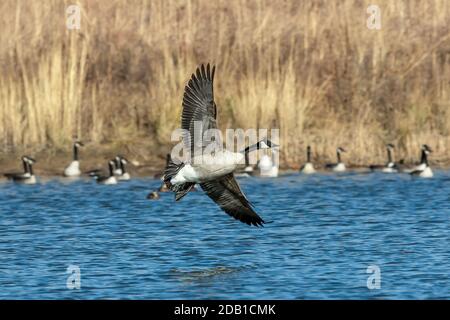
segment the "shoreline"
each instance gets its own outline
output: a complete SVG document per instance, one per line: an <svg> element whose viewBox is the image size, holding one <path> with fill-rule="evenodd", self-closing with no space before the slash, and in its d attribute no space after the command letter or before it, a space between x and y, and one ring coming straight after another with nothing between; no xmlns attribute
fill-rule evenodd
<svg viewBox="0 0 450 320"><path fill-rule="evenodd" d="M96 169L101 169L106 175L108 168L107 163L117 155L122 155L129 160L127 169L133 177L152 177L156 175L161 175L165 167L166 161L166 155L169 150L165 147L159 146L151 146L145 141L140 141L137 143L121 142L116 144L112 143L106 143L101 145L90 143L81 148L79 152L80 170L83 173ZM72 160L72 148L59 149L54 147L47 147L39 150L26 149L0 153L0 179L4 179L3 174L13 172L23 172L23 168L21 162L21 155L28 155L36 159L36 163L33 167L36 176L49 177L63 177L64 168L67 167ZM385 160L374 160L366 164L343 160L346 165L348 170L354 172L370 172L369 165L374 164L384 164ZM280 158L280 173L293 172L298 172L305 160L305 159L294 165L292 160ZM312 160L313 164L317 171L325 173L330 171L325 169L325 164L335 162L335 159L326 157L319 154L316 158L321 159L321 161ZM430 159L430 165L433 169L450 170L450 159L439 159ZM418 165L418 159L414 159L416 160L403 162L407 166Z"/></svg>
<svg viewBox="0 0 450 320"><path fill-rule="evenodd" d="M130 159L133 164L128 165L127 170L133 178L150 178L159 180L165 166L165 160L155 157L153 163L141 163L138 161ZM66 157L60 159L54 164L39 162L39 160L33 168L34 172L37 177L70 179L71 178L63 175L64 166L69 164ZM91 178L85 173L91 170L100 169L106 174L107 170L106 159L102 161L91 159L82 159L80 163L82 175L74 178ZM5 173L15 172L19 173L23 171L20 162L20 158L11 158L6 160L1 158L0 163L0 181L7 180L4 176ZM363 174L372 172L368 166L346 163L347 173L358 173ZM286 174L295 173L299 173L301 165L297 167L290 167L280 166L280 176ZM430 162L431 169L446 171L450 170L450 166L448 163L442 164ZM325 168L325 163L313 163L318 174L334 173ZM418 164L417 162L405 163L412 166ZM64 159L66 161L65 165L62 165Z"/></svg>

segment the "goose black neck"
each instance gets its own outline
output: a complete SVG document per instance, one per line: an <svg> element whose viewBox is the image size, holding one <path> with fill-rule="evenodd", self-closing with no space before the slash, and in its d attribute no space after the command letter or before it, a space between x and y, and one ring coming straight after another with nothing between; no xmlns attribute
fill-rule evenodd
<svg viewBox="0 0 450 320"><path fill-rule="evenodd" d="M31 176L35 175L34 174L33 167L31 163L28 164L28 169Z"/></svg>
<svg viewBox="0 0 450 320"><path fill-rule="evenodd" d="M388 159L388 163L392 163L392 156L391 151L388 147L387 151Z"/></svg>
<svg viewBox="0 0 450 320"><path fill-rule="evenodd" d="M74 144L73 149L73 159L74 161L78 161L78 148L76 144Z"/></svg>
<svg viewBox="0 0 450 320"><path fill-rule="evenodd" d="M425 151L426 150L422 150L421 159L421 164L426 164L428 167L428 162L427 155Z"/></svg>
<svg viewBox="0 0 450 320"><path fill-rule="evenodd" d="M311 161L311 151L309 147L307 149L307 162L310 163Z"/></svg>
<svg viewBox="0 0 450 320"><path fill-rule="evenodd" d="M109 173L110 177L114 175L113 169L114 171L113 166L113 164L111 163L107 164L109 165Z"/></svg>
<svg viewBox="0 0 450 320"><path fill-rule="evenodd" d="M244 154L245 160L245 166L249 166L249 152L245 152Z"/></svg>
<svg viewBox="0 0 450 320"><path fill-rule="evenodd" d="M337 157L338 163L341 163L341 155L339 151L337 151Z"/></svg>
<svg viewBox="0 0 450 320"><path fill-rule="evenodd" d="M247 157L250 152L255 151L261 149L259 141L258 143L252 145L245 148L245 149L241 151L239 152L243 154Z"/></svg>
<svg viewBox="0 0 450 320"><path fill-rule="evenodd" d="M122 171L122 175L126 173L126 168L124 167L126 167L124 163L121 161L120 163L120 167Z"/></svg>
<svg viewBox="0 0 450 320"><path fill-rule="evenodd" d="M28 162L27 161L23 159L23 161L22 159L23 165L24 173L29 173L28 164Z"/></svg>

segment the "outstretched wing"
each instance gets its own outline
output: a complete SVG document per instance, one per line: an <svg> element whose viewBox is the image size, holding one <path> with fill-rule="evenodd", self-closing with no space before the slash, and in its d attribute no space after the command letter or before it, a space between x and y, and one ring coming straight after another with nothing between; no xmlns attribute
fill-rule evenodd
<svg viewBox="0 0 450 320"><path fill-rule="evenodd" d="M194 155L194 148L203 148L201 141L204 132L209 129L217 128L216 118L217 114L216 109L216 105L214 101L213 84L215 69L215 65L211 68L209 64L207 66L201 65L191 77L185 89L182 106L183 106L182 115L182 129L189 131L189 136L186 134L183 138L185 146L191 150L191 155ZM198 125L194 125L196 121Z"/></svg>
<svg viewBox="0 0 450 320"><path fill-rule="evenodd" d="M210 198L220 206L222 210L231 216L249 225L262 226L264 222L253 209L249 202L242 192L232 173L230 173L219 180L211 181L199 184Z"/></svg>

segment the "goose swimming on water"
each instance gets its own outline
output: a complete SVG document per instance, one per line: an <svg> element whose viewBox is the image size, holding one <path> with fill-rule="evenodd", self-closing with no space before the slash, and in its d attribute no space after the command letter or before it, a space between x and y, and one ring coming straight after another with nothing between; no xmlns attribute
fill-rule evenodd
<svg viewBox="0 0 450 320"><path fill-rule="evenodd" d="M33 168L33 164L37 161L32 158L27 156L22 156L22 160L24 167L24 173L20 174L5 174L6 177L11 180L17 183L28 184L36 184L37 180L34 174Z"/></svg>
<svg viewBox="0 0 450 320"><path fill-rule="evenodd" d="M326 168L332 170L336 172L342 172L346 171L346 167L344 163L341 160L341 153L346 152L342 147L338 147L336 150L337 158L337 163L327 164L326 163Z"/></svg>
<svg viewBox="0 0 450 320"><path fill-rule="evenodd" d="M114 175L118 176L122 175L123 171L122 173L121 158L121 157L122 156L118 155L114 158L114 165L115 167L113 171L114 173Z"/></svg>
<svg viewBox="0 0 450 320"><path fill-rule="evenodd" d="M258 164L258 167L260 172L260 176L263 177L277 177L278 175L278 166L275 162L276 158L275 157L275 150L272 150L271 156L270 156L266 154L262 156ZM266 149L270 148L271 147L264 144L263 144L261 148Z"/></svg>
<svg viewBox="0 0 450 320"><path fill-rule="evenodd" d="M82 142L78 141L76 141L73 145L73 159L71 163L65 168L64 172L64 176L69 177L77 177L81 175L79 159L78 152L79 154L79 147L80 147L84 146Z"/></svg>
<svg viewBox="0 0 450 320"><path fill-rule="evenodd" d="M109 174L108 176L96 176L97 183L102 184L109 185L113 185L118 183L116 176L114 174L114 161L112 160L108 162Z"/></svg>
<svg viewBox="0 0 450 320"><path fill-rule="evenodd" d="M316 172L316 171L311 161L311 148L308 144L307 149L307 162L301 167L300 172L304 173L305 174L312 174Z"/></svg>
<svg viewBox="0 0 450 320"><path fill-rule="evenodd" d="M120 180L127 181L131 179L129 172L127 172L126 167L126 166L129 162L127 159L122 156L118 156L120 157L120 168L122 173L118 176L118 180Z"/></svg>
<svg viewBox="0 0 450 320"><path fill-rule="evenodd" d="M372 165L369 167L371 171L380 171L386 173L393 173L398 172L398 165L393 161L392 152L394 149L394 145L390 144L387 144L386 147L387 152L387 156L388 162L384 165Z"/></svg>
<svg viewBox="0 0 450 320"><path fill-rule="evenodd" d="M4 176L9 180L20 179L25 177L29 177L30 175L28 167L28 157L26 156L22 156L21 159L23 168L23 172L5 173Z"/></svg>
<svg viewBox="0 0 450 320"><path fill-rule="evenodd" d="M249 156L248 152L247 154L246 152L244 156L245 158L245 167L241 170L237 172L235 172L235 176L238 177L248 177L254 174L254 169L252 165L250 165Z"/></svg>
<svg viewBox="0 0 450 320"><path fill-rule="evenodd" d="M411 175L425 178L429 178L433 177L433 173L429 165L428 160L428 156L432 151L430 147L428 145L424 144L421 149L421 158L420 165L414 168L410 173Z"/></svg>
<svg viewBox="0 0 450 320"><path fill-rule="evenodd" d="M249 225L262 226L265 221L254 211L252 206L243 193L233 174L239 163L243 162L245 153L261 148L261 142L246 148L240 152L231 152L223 148L221 141L215 140L206 145L197 143L198 139L204 136L205 131L212 129L217 129L217 107L214 100L213 87L215 68L202 65L191 78L185 88L182 105L183 109L181 121L182 129L190 134L183 136L183 142L190 152L190 156L187 161L175 163L172 158L165 170L163 179L166 184L175 194L175 199L179 200L187 194L197 182L208 196L221 207L221 209L231 216ZM211 151L211 146L216 147L214 154L205 152L206 146ZM269 140L264 140L265 144L271 148L272 144ZM201 123L200 130L194 122Z"/></svg>

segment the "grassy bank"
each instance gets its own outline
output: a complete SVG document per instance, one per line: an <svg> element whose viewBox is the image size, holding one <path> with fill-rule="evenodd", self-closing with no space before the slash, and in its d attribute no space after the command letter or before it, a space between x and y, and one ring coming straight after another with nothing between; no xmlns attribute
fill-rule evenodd
<svg viewBox="0 0 450 320"><path fill-rule="evenodd" d="M104 155L129 148L142 162L161 157L168 151L171 131L178 126L184 85L197 65L204 62L216 63L216 93L221 127L260 128L278 127L281 131L281 159L284 166L297 167L304 159L304 150L307 144L313 145L316 157L322 161L334 159L336 145L345 146L352 163L384 162L384 144L390 142L397 146L397 156L410 161L418 158L420 144L427 142L435 151L431 160L444 163L450 161L450 7L447 0L422 1L416 0L393 1L377 0L381 13L382 30L369 30L366 25L368 1L256 1L230 0L168 1L146 0L124 1L76 1L82 10L81 30L67 30L65 8L74 2L54 0L47 1L5 0L0 3L0 143L5 157L23 152L53 154L69 151L74 136L102 150Z"/></svg>

